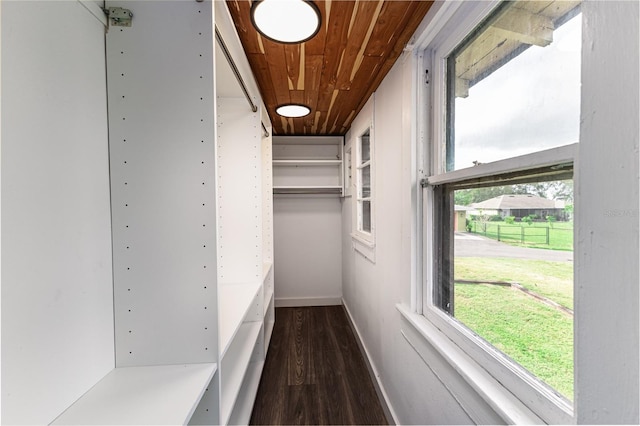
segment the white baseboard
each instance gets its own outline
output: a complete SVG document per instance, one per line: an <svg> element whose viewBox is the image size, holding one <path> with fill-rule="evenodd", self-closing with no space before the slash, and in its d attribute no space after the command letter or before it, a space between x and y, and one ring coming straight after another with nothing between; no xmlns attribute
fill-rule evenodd
<svg viewBox="0 0 640 426"><path fill-rule="evenodd" d="M275 307L296 307L319 306L326 306L341 305L343 299L340 297L309 297L307 298L275 298Z"/></svg>
<svg viewBox="0 0 640 426"><path fill-rule="evenodd" d="M379 396L384 400L383 409L387 417L391 417L395 425L399 424L397 416L389 400L388 395L383 385L380 380L380 376L375 365L372 360L368 350L362 339L361 334L356 324L345 300L342 298L342 304L344 307L351 325L355 332L358 343L365 355L365 360L372 376L375 378L374 386Z"/></svg>

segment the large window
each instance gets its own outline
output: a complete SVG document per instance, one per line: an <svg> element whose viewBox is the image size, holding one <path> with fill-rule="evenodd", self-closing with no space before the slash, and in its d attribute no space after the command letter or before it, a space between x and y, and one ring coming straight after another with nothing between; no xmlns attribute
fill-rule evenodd
<svg viewBox="0 0 640 426"><path fill-rule="evenodd" d="M523 401L545 400L548 407L536 410L570 413L573 396L573 188L574 158L579 137L581 30L580 3L576 1L537 2L514 1L501 3L465 37L443 42L434 55L438 88L434 90L435 116L445 117L441 125L436 121L434 139L442 143L433 145L431 175L427 180L425 205L431 222L426 252L429 265L424 314L450 332L454 340L477 359L502 383L515 383L510 390ZM561 421L568 418L551 414L545 421Z"/></svg>

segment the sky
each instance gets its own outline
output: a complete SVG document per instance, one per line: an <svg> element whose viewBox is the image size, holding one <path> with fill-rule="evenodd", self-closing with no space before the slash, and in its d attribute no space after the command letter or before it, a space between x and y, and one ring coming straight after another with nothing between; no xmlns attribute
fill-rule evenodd
<svg viewBox="0 0 640 426"><path fill-rule="evenodd" d="M545 47L532 46L492 74L469 89L469 97L457 98L455 105L455 170L473 166L473 161L485 163L578 142L579 138L580 98L581 14L554 30L552 43Z"/></svg>

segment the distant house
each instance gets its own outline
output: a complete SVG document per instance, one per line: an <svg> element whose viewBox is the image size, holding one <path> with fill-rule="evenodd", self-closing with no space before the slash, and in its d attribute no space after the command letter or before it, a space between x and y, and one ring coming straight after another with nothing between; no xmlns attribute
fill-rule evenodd
<svg viewBox="0 0 640 426"><path fill-rule="evenodd" d="M543 219L549 216L554 216L559 220L567 220L567 214L564 200L552 200L533 195L521 194L505 194L477 203L471 204L472 210L468 214L499 215L503 217L509 216L513 216L517 219L532 215L536 216Z"/></svg>
<svg viewBox="0 0 640 426"><path fill-rule="evenodd" d="M471 210L471 207L467 206L455 205L454 210L455 210L454 221L454 231L460 231L464 232L466 229L466 219L467 211Z"/></svg>

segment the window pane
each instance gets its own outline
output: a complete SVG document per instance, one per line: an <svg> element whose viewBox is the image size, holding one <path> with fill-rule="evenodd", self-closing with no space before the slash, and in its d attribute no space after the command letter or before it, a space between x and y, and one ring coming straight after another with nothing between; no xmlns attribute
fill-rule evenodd
<svg viewBox="0 0 640 426"><path fill-rule="evenodd" d="M371 168L370 166L366 166L361 169L362 177L362 198L367 198L371 197Z"/></svg>
<svg viewBox="0 0 640 426"><path fill-rule="evenodd" d="M516 1L506 3L449 57L447 65L448 81L448 117L446 170L450 171L578 142L579 138L581 42L581 18L578 1L553 2L547 11L542 2Z"/></svg>
<svg viewBox="0 0 640 426"><path fill-rule="evenodd" d="M370 160L370 133L368 129L361 137L361 163L364 163Z"/></svg>
<svg viewBox="0 0 640 426"><path fill-rule="evenodd" d="M371 232L371 202L369 201L362 201L362 230L366 232Z"/></svg>
<svg viewBox="0 0 640 426"><path fill-rule="evenodd" d="M449 313L491 344L568 398L573 400L573 181L569 180L457 190L453 192L455 206L450 233L454 243L452 270L454 278Z"/></svg>

